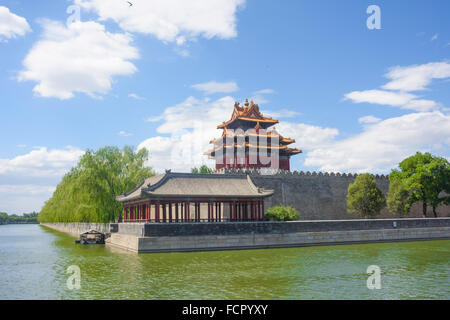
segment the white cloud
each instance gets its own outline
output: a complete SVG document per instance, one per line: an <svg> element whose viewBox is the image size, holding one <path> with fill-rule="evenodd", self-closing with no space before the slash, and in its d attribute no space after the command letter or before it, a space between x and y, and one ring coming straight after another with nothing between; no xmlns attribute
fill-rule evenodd
<svg viewBox="0 0 450 320"><path fill-rule="evenodd" d="M355 91L345 94L345 98L351 100L356 103L363 103L363 102L375 104L387 105L397 107L404 109L410 109L418 111L427 111L438 108L438 105L435 101L422 99L417 99L416 100L417 96L409 93L403 92L396 92L380 90L373 90Z"/></svg>
<svg viewBox="0 0 450 320"><path fill-rule="evenodd" d="M227 96L213 101L206 99L200 100L193 97L189 97L181 103L171 107L166 108L163 114L159 117L155 117L154 122L158 118L162 121L161 125L157 128L157 132L167 136L160 136L152 137L139 144L138 149L145 147L149 150L149 159L148 164L161 173L165 169L171 169L175 171L189 171L191 167L206 164L211 167L214 167L214 162L202 154L213 146L209 144L210 140L221 135L221 130L217 130L217 125L230 118L232 113L234 102L234 98Z"/></svg>
<svg viewBox="0 0 450 320"><path fill-rule="evenodd" d="M223 93L230 93L239 90L238 85L234 82L223 82L209 81L211 82L202 83L191 85L191 87L199 91L202 91L206 94Z"/></svg>
<svg viewBox="0 0 450 320"><path fill-rule="evenodd" d="M151 34L164 41L182 44L188 40L194 40L201 36L207 39L215 37L222 39L229 39L237 36L236 25L236 13L239 7L245 4L245 0L192 0L188 1L182 0L132 0L133 6L129 7L126 1L80 0L75 0L75 3L88 10L96 12L102 20L113 19L124 31Z"/></svg>
<svg viewBox="0 0 450 320"><path fill-rule="evenodd" d="M44 202L50 198L56 186L60 181L63 175L67 173L73 166L75 166L84 152L77 148L68 146L64 149L48 149L44 147L40 147L25 154L10 158L0 158L0 211L4 211L17 214L39 210L43 206Z"/></svg>
<svg viewBox="0 0 450 320"><path fill-rule="evenodd" d="M254 95L271 94L273 94L276 92L272 89L266 88L268 89L264 89L253 92Z"/></svg>
<svg viewBox="0 0 450 320"><path fill-rule="evenodd" d="M61 23L44 19L42 25L44 29L42 37L32 48L23 62L24 68L19 74L19 82L28 80L38 82L33 91L38 95L44 97L55 97L61 99L68 99L73 97L75 92L82 92L93 97L105 94L111 90L113 76L133 74L137 69L129 60L139 58L138 50L130 45L132 39L130 35L106 32L104 26L93 21L85 22L74 22L67 27Z"/></svg>
<svg viewBox="0 0 450 320"><path fill-rule="evenodd" d="M285 122L281 122L276 126L276 130L284 137L292 138L296 140L296 142L288 146L291 147L295 147L300 149L304 151L313 149L318 148L324 145L327 145L333 141L335 137L339 134L338 130L334 128L326 128L307 124L299 123Z"/></svg>
<svg viewBox="0 0 450 320"><path fill-rule="evenodd" d="M24 36L27 32L31 32L31 29L26 19L11 12L8 7L0 6L0 41L7 41L7 39L16 38L16 36Z"/></svg>
<svg viewBox="0 0 450 320"><path fill-rule="evenodd" d="M266 116L278 119L279 118L291 118L299 115L302 113L299 113L299 112L287 109L281 109L276 111L266 110L261 110L262 113Z"/></svg>
<svg viewBox="0 0 450 320"><path fill-rule="evenodd" d="M316 167L323 171L389 173L390 169L396 167L400 161L418 151L439 153L448 152L450 145L450 115L446 115L438 111L430 112L414 113L381 121L374 124L365 126L363 132L352 137L320 146L307 153L304 165Z"/></svg>
<svg viewBox="0 0 450 320"><path fill-rule="evenodd" d="M407 66L405 67L398 66L391 68L389 72L384 76L392 80L381 87L384 89L390 90L413 91L425 90L427 85L429 85L433 79L444 79L450 77L450 63L446 62L432 62L427 64Z"/></svg>
<svg viewBox="0 0 450 320"><path fill-rule="evenodd" d="M146 100L145 98L138 95L134 93L130 93L129 95L128 93L128 97L138 100Z"/></svg>
<svg viewBox="0 0 450 320"><path fill-rule="evenodd" d="M266 88L268 89L264 89L253 92L253 96L250 98L257 104L264 104L269 102L269 101L264 95L270 94L274 94L276 92L272 89Z"/></svg>
<svg viewBox="0 0 450 320"><path fill-rule="evenodd" d="M358 120L359 123L367 124L368 123L375 123L381 121L381 119L371 115L367 115L369 116L360 117Z"/></svg>
<svg viewBox="0 0 450 320"><path fill-rule="evenodd" d="M365 102L369 103L387 105L423 112L436 110L442 105L434 100L420 99L420 97L409 92L427 90L426 86L430 84L433 79L444 79L450 77L450 63L444 62L434 62L421 65L415 65L404 67L397 66L390 69L385 77L392 80L380 87L386 90L378 90L378 89L359 91L355 91L345 94L345 98L351 100L356 103L360 103Z"/></svg>
<svg viewBox="0 0 450 320"><path fill-rule="evenodd" d="M129 133L126 132L122 130L118 132L119 137L120 136L126 137L133 136L131 135L133 134Z"/></svg>
<svg viewBox="0 0 450 320"><path fill-rule="evenodd" d="M24 185L0 185L0 211L9 213L10 214L17 214L28 213L34 211L40 211L43 205L52 195L56 188L55 186L41 185L34 185L26 184Z"/></svg>
<svg viewBox="0 0 450 320"><path fill-rule="evenodd" d="M60 177L66 173L71 167L75 165L79 159L85 152L75 147L68 146L66 149L53 149L49 150L45 147L41 147L26 154L15 157L11 159L4 158L0 158L0 175L9 175L29 177Z"/></svg>
<svg viewBox="0 0 450 320"><path fill-rule="evenodd" d="M431 39L431 41L433 41L437 39L438 38L438 34L434 34Z"/></svg>

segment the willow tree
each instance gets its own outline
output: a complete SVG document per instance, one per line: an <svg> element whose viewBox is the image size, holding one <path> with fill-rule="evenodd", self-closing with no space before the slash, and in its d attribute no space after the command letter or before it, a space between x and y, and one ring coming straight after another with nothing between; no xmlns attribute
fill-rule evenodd
<svg viewBox="0 0 450 320"><path fill-rule="evenodd" d="M145 148L135 152L132 147L126 146L121 150L116 147L107 146L96 151L87 150L80 160L76 167L72 168L63 178L61 182L57 187L51 199L48 200L39 214L39 221L44 222L109 222L119 219L123 205L115 200L116 196L132 189L144 179L154 174L151 168L145 166L145 162L148 158L148 152Z"/></svg>
<svg viewBox="0 0 450 320"><path fill-rule="evenodd" d="M366 218L370 218L378 215L385 205L385 199L384 195L377 185L373 175L366 173L357 176L354 182L349 185L346 203L347 201L347 213L355 213Z"/></svg>

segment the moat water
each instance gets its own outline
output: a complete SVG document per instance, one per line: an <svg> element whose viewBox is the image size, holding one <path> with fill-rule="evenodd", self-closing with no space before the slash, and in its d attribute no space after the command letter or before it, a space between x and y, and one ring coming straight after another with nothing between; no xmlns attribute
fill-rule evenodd
<svg viewBox="0 0 450 320"><path fill-rule="evenodd" d="M364 244L274 249L173 253L135 254L101 245L75 245L73 237L38 225L2 225L0 229L0 299L450 299L450 240ZM381 270L381 289L367 289L368 265L378 265ZM66 271L72 264L80 267L80 288L69 289L67 283L71 274Z"/></svg>

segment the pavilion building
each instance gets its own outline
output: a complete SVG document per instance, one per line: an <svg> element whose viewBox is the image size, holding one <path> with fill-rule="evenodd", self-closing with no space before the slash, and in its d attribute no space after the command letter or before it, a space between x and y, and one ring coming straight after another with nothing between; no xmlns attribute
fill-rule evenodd
<svg viewBox="0 0 450 320"><path fill-rule="evenodd" d="M274 191L256 187L248 175L201 174L183 173L172 173L169 169L163 174L152 177L146 179L132 191L116 197L117 201L123 203L123 215L121 221L126 222L211 222L236 221L253 221L264 220L264 198L272 195Z"/></svg>
<svg viewBox="0 0 450 320"><path fill-rule="evenodd" d="M246 99L243 107L236 101L231 119L217 126L218 129L222 129L222 133L221 137L210 141L214 148L204 153L216 161L216 171L225 168L269 168L286 170L290 170L290 156L303 152L300 149L287 147L296 140L281 136L274 127L270 131L269 129L279 121L270 117L265 117L260 111L258 105Z"/></svg>

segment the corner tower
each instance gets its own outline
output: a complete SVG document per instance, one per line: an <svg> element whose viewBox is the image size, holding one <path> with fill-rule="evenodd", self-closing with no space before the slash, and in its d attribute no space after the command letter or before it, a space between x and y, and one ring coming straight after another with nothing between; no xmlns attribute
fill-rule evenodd
<svg viewBox="0 0 450 320"><path fill-rule="evenodd" d="M258 105L246 99L243 107L236 101L231 119L217 126L217 129L222 129L222 136L209 142L214 145L213 149L203 153L216 161L216 170L224 168L273 168L285 170L290 170L290 157L303 151L293 148L287 146L296 140L284 137L279 134L274 127L270 130L268 129L278 123L279 121L270 117L265 117L260 111ZM271 162L268 163L266 155L269 157L277 155L278 159L275 165Z"/></svg>

